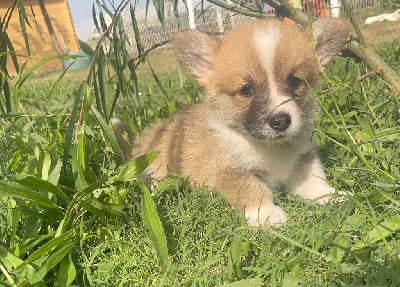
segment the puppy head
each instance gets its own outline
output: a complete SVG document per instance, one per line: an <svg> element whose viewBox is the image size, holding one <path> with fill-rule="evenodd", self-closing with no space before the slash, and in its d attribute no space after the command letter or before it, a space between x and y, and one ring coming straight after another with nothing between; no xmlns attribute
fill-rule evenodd
<svg viewBox="0 0 400 287"><path fill-rule="evenodd" d="M312 31L271 19L252 21L237 27L230 32L222 39L218 40L196 31L181 32L174 37L173 44L178 58L189 70L206 90L210 101L214 109L214 115L222 123L246 135L259 140L276 141L289 141L295 137L310 131L316 109L310 90L316 87L321 65L325 65L344 47L349 31L347 24L339 19L327 18L316 21L312 26Z"/></svg>

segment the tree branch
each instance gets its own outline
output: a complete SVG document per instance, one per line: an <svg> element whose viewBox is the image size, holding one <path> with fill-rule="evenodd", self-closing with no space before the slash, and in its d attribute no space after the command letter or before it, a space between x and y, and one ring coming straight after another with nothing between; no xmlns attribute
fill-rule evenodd
<svg viewBox="0 0 400 287"><path fill-rule="evenodd" d="M219 0L206 0L209 2L213 4L228 10L242 15L251 17L262 18L271 17L271 14L260 11L252 11L238 7L231 5L228 4Z"/></svg>

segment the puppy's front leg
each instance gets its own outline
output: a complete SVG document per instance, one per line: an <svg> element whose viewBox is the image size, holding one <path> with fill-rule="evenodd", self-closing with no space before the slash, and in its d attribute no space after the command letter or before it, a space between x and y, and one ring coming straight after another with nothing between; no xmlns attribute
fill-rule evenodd
<svg viewBox="0 0 400 287"><path fill-rule="evenodd" d="M328 185L326 181L326 176L321 163L317 156L312 152L310 152L300 157L299 161L295 168L291 185L291 188L294 193L299 195L306 199L310 200L314 200L319 203L323 204L327 203L330 199L332 194L334 193L335 189Z"/></svg>
<svg viewBox="0 0 400 287"><path fill-rule="evenodd" d="M286 222L288 217L283 209L273 204L272 195L272 191L260 180L249 172L235 169L231 169L218 173L215 186L218 191L224 195L224 196L233 207L237 207L243 210L248 223L251 226L257 226L261 225L270 226L282 224Z"/></svg>

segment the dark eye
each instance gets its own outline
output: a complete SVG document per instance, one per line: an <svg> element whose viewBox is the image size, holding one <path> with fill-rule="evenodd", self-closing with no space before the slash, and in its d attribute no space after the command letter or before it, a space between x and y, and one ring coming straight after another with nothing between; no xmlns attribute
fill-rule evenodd
<svg viewBox="0 0 400 287"><path fill-rule="evenodd" d="M254 92L252 86L249 84L244 84L246 85L242 86L240 90L240 94L244 97L250 97L253 93Z"/></svg>
<svg viewBox="0 0 400 287"><path fill-rule="evenodd" d="M293 76L289 76L288 81L288 83L289 87L294 89L298 88L302 85L303 81L303 80L297 77L292 75Z"/></svg>

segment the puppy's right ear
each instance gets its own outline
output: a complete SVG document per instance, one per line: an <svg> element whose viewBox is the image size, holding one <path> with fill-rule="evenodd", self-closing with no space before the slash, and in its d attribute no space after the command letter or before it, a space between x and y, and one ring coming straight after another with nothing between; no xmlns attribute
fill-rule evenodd
<svg viewBox="0 0 400 287"><path fill-rule="evenodd" d="M214 39L203 33L193 30L190 30L178 33L173 37L172 44L175 50L178 59L197 79L201 86L206 86L213 71L212 59L217 48L218 44L218 40Z"/></svg>

